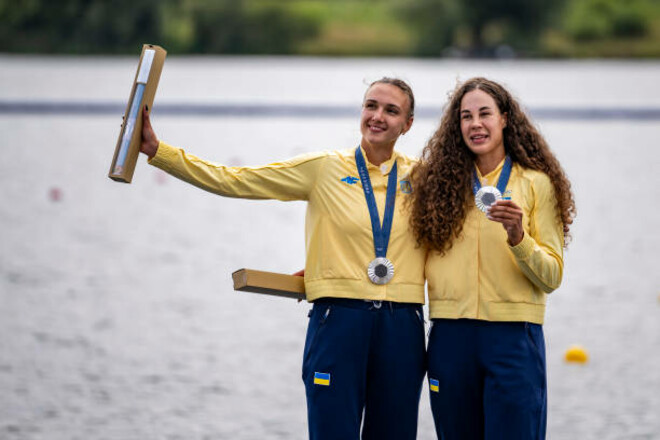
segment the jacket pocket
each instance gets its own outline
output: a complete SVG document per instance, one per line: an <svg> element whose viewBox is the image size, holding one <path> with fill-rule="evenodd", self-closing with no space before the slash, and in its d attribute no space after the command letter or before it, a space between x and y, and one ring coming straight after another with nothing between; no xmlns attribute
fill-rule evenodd
<svg viewBox="0 0 660 440"><path fill-rule="evenodd" d="M303 355L302 378L305 379L311 354L316 342L318 335L330 316L333 307L329 305L316 306L315 304L309 314L310 320L308 326L305 343Z"/></svg>

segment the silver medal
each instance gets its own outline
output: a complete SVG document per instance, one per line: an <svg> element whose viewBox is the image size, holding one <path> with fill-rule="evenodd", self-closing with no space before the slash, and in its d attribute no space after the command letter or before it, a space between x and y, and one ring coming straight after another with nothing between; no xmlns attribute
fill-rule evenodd
<svg viewBox="0 0 660 440"><path fill-rule="evenodd" d="M374 284L378 284L380 285L388 283L392 278L394 274L394 267L391 261L384 257L380 257L374 259L369 265L367 269L367 273L369 278Z"/></svg>
<svg viewBox="0 0 660 440"><path fill-rule="evenodd" d="M484 186L479 189L475 196L475 202L477 207L483 212L487 212L487 209L497 201L502 199L502 195L500 191L495 187L491 186Z"/></svg>

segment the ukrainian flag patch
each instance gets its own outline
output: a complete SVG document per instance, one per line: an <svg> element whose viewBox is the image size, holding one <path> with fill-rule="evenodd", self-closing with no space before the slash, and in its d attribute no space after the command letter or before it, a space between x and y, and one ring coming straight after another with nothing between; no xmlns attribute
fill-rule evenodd
<svg viewBox="0 0 660 440"><path fill-rule="evenodd" d="M429 378L429 381L430 391L438 393L439 391L439 382L438 380Z"/></svg>
<svg viewBox="0 0 660 440"><path fill-rule="evenodd" d="M317 385L329 386L330 384L331 375L328 373L315 372L314 375L314 384Z"/></svg>

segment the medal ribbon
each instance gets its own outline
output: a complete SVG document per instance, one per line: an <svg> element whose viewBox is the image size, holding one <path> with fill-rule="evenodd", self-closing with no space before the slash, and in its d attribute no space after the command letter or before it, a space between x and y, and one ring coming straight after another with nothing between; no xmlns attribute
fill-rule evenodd
<svg viewBox="0 0 660 440"><path fill-rule="evenodd" d="M502 195L504 195L509 179L512 168L512 162L511 157L507 155L499 178L496 187ZM481 183L478 178L476 167L473 171L473 182L472 189L475 196L481 187Z"/></svg>
<svg viewBox="0 0 660 440"><path fill-rule="evenodd" d="M381 228L378 210L369 175L366 163L359 146L358 146L355 153L355 159L363 190L369 211L371 220L374 245L376 257L385 257L387 252L391 229L394 211L396 193L397 173L397 164L395 160L389 175L387 188L385 209L383 223Z"/></svg>

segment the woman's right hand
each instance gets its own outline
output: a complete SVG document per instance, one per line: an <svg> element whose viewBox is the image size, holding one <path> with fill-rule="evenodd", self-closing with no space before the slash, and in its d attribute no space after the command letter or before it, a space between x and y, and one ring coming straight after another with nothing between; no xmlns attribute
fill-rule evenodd
<svg viewBox="0 0 660 440"><path fill-rule="evenodd" d="M145 154L151 159L155 156L158 149L159 142L153 129L150 122L148 107L145 105L142 113L143 117L142 132L142 138L141 142L140 151Z"/></svg>
<svg viewBox="0 0 660 440"><path fill-rule="evenodd" d="M498 222L502 224L507 233L507 241L510 246L515 246L522 241L524 234L524 230L522 224L523 216L523 212L521 208L511 200L502 199L497 201L489 207L487 214L489 220Z"/></svg>

